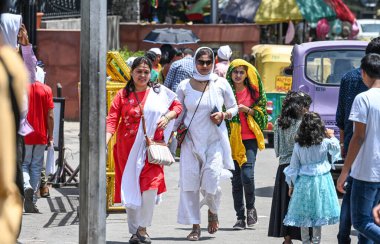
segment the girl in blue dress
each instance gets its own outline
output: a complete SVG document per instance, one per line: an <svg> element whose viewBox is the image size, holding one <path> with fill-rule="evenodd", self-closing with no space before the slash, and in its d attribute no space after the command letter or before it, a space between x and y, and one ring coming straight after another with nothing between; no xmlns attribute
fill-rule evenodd
<svg viewBox="0 0 380 244"><path fill-rule="evenodd" d="M295 139L296 143L293 152L290 164L284 171L286 177L286 181L289 186L289 194L291 197L287 213L284 220L284 225L291 226L296 226L301 228L301 238L303 243L320 243L321 239L321 226L335 224L339 222L340 208L332 177L330 172L331 166L328 159L328 152L332 157L332 163L340 158L340 150L339 141L334 136L334 130L326 129L318 113L309 112L304 114L302 121ZM310 240L308 227L312 227L313 233L311 242Z"/></svg>

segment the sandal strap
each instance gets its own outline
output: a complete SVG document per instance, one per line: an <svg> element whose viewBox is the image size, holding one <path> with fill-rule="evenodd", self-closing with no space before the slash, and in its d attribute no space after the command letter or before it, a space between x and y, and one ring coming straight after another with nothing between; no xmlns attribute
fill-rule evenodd
<svg viewBox="0 0 380 244"><path fill-rule="evenodd" d="M187 239L195 239L199 240L199 239L201 235L201 229L199 228L193 228L189 235L188 234Z"/></svg>
<svg viewBox="0 0 380 244"><path fill-rule="evenodd" d="M217 221L218 223L218 215L216 214L212 214L214 213L209 212L208 217L208 222L212 222Z"/></svg>

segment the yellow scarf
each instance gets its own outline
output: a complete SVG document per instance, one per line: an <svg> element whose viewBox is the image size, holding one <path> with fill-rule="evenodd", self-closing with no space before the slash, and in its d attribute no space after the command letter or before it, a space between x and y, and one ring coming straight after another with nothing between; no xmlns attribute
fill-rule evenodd
<svg viewBox="0 0 380 244"><path fill-rule="evenodd" d="M265 146L264 136L262 130L265 129L268 120L266 110L266 103L267 101L265 92L262 84L261 79L255 67L249 63L241 59L237 59L232 61L227 72L227 76L226 77L230 84L233 90L236 98L236 91L235 91L231 75L233 70L234 69L239 66L247 66L247 75L249 80L249 84L259 95L257 101L249 107L254 110L254 115L247 115L247 123L249 128L254 134L256 138L259 150L263 150ZM241 125L239 115L238 113L229 123L229 132L232 155L233 159L237 161L237 162L240 167L247 162L246 151L242 140L241 131Z"/></svg>

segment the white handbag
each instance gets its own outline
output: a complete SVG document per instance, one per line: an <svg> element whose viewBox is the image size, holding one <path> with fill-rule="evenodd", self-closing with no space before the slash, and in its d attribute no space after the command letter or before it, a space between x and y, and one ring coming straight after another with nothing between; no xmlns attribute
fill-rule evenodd
<svg viewBox="0 0 380 244"><path fill-rule="evenodd" d="M165 142L160 142L154 141L149 138L146 136L148 160L149 163L169 166L175 162L175 160L169 148Z"/></svg>

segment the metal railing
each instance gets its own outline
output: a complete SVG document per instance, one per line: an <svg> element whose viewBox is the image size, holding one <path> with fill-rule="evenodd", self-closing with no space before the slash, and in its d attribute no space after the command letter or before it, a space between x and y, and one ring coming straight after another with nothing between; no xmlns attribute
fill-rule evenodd
<svg viewBox="0 0 380 244"><path fill-rule="evenodd" d="M10 0L11 3L10 10L11 13L21 13L21 6L27 2L31 5L37 4L37 12L44 12L43 19L54 19L71 18L80 17L81 0L38 0L40 1L32 0ZM112 10L112 0L107 0L107 14L110 15L114 14Z"/></svg>
<svg viewBox="0 0 380 244"><path fill-rule="evenodd" d="M79 17L80 17L80 11L81 1L79 0L43 0L39 2L38 11L44 13L44 19L66 18Z"/></svg>

